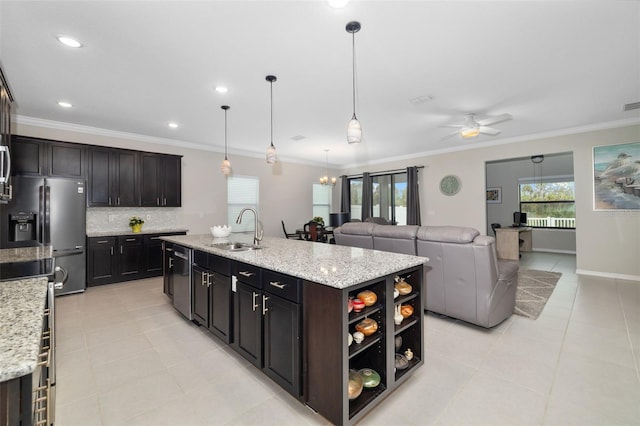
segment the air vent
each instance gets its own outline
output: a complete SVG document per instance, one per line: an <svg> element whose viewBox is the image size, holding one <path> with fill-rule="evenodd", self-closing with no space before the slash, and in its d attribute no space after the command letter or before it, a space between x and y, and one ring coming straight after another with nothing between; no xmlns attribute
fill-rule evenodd
<svg viewBox="0 0 640 426"><path fill-rule="evenodd" d="M628 111L636 109L640 109L640 102L635 102L631 103L625 104L623 106L623 111Z"/></svg>
<svg viewBox="0 0 640 426"><path fill-rule="evenodd" d="M291 140L298 141L303 140L301 139L305 139L305 136L300 135L296 135L296 136L291 137Z"/></svg>

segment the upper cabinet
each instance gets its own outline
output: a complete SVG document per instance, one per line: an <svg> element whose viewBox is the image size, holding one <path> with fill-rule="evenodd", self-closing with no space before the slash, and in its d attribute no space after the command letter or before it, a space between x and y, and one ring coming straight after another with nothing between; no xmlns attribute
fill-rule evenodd
<svg viewBox="0 0 640 426"><path fill-rule="evenodd" d="M107 207L120 206L124 207L139 206L138 163L139 153L135 151L94 147L89 147L88 152L88 205L92 207Z"/></svg>
<svg viewBox="0 0 640 426"><path fill-rule="evenodd" d="M140 184L141 192L141 206L156 207L160 206L165 207L177 207L181 206L181 157L170 155L146 153L141 153L141 160Z"/></svg>
<svg viewBox="0 0 640 426"><path fill-rule="evenodd" d="M11 161L9 149L8 147L11 133L11 108L13 99L1 68L0 69L0 203L5 203L11 200L11 192L10 176Z"/></svg>
<svg viewBox="0 0 640 426"><path fill-rule="evenodd" d="M84 179L85 175L86 148L84 145L67 143L13 135L11 144L13 164L12 175L42 176L80 178Z"/></svg>

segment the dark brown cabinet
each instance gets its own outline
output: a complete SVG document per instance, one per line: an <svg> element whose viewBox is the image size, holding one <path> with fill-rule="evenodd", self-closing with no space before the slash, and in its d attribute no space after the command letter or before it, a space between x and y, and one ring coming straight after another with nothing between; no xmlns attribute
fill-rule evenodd
<svg viewBox="0 0 640 426"><path fill-rule="evenodd" d="M234 314L233 318L234 338L233 345L238 352L266 374L288 392L297 397L301 395L301 348L300 341L301 319L301 302L302 286L301 281L293 277L269 271L263 271L250 265L235 263L233 267L236 284L234 295Z"/></svg>
<svg viewBox="0 0 640 426"><path fill-rule="evenodd" d="M137 179L138 171L138 153L134 151L102 148L88 148L88 206L95 207L118 206L123 207L139 205L139 196Z"/></svg>
<svg viewBox="0 0 640 426"><path fill-rule="evenodd" d="M94 286L112 283L117 281L118 277L118 271L117 258L115 255L117 248L117 237L102 237L100 238L88 238L87 265L87 286Z"/></svg>
<svg viewBox="0 0 640 426"><path fill-rule="evenodd" d="M160 154L144 153L141 156L140 186L141 190L141 206L158 207L177 207L181 206L181 157L177 156Z"/></svg>
<svg viewBox="0 0 640 426"><path fill-rule="evenodd" d="M173 243L162 241L163 259L163 292L173 301L173 290L174 254Z"/></svg>
<svg viewBox="0 0 640 426"><path fill-rule="evenodd" d="M86 146L82 145L21 136L12 136L11 146L13 163L12 170L13 175L65 177L85 179Z"/></svg>
<svg viewBox="0 0 640 426"><path fill-rule="evenodd" d="M231 343L231 279L229 275L229 260L224 258L196 250L193 255L192 272L192 313L194 321L207 328L215 335L220 338L226 343Z"/></svg>
<svg viewBox="0 0 640 426"><path fill-rule="evenodd" d="M163 235L184 235L185 231L178 233L171 233L115 236L101 237L89 237L87 245L87 286L94 286L163 275L163 258L162 243L159 238Z"/></svg>
<svg viewBox="0 0 640 426"><path fill-rule="evenodd" d="M7 150L10 144L11 134L11 111L13 98L6 80L1 68L0 69L0 203L4 203L9 201L12 195L10 177L10 154Z"/></svg>

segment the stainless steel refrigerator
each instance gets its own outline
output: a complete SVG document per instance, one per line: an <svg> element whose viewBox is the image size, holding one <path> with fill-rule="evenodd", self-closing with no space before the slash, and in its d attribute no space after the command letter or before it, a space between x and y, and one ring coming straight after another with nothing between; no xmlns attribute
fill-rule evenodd
<svg viewBox="0 0 640 426"><path fill-rule="evenodd" d="M85 184L83 180L63 178L48 178L19 176L12 178L13 198L7 205L0 205L0 248L28 247L52 245L56 266L62 266L69 274L63 289L56 290L56 295L85 291L86 286L86 257L85 252L86 230L86 203Z"/></svg>

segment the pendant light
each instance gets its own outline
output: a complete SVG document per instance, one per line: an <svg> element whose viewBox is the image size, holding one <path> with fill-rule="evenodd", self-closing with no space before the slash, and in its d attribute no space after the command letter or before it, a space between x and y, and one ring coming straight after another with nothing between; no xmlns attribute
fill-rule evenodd
<svg viewBox="0 0 640 426"><path fill-rule="evenodd" d="M269 146L266 152L266 162L269 164L274 164L276 161L276 149L273 143L273 83L277 80L276 76L269 75L265 78L270 84L270 97L271 101L270 105L271 117L271 141Z"/></svg>
<svg viewBox="0 0 640 426"><path fill-rule="evenodd" d="M227 112L230 107L226 105L220 106L222 107L220 108L224 110L225 118L225 133L224 137L225 147L225 157L221 165L221 170L223 174L223 175L227 176L230 174L231 170L231 164L227 157Z"/></svg>
<svg viewBox="0 0 640 426"><path fill-rule="evenodd" d="M320 184L324 185L328 185L330 182L332 186L335 186L337 180L336 177L333 177L329 178L328 167L328 149L325 149L326 163L326 175L320 178Z"/></svg>
<svg viewBox="0 0 640 426"><path fill-rule="evenodd" d="M348 124L347 131L347 139L349 144L360 143L362 139L362 128L356 116L355 108L356 92L355 60L355 33L361 29L361 24L355 20L346 24L346 31L352 34L352 88L353 110L353 114L351 119Z"/></svg>

